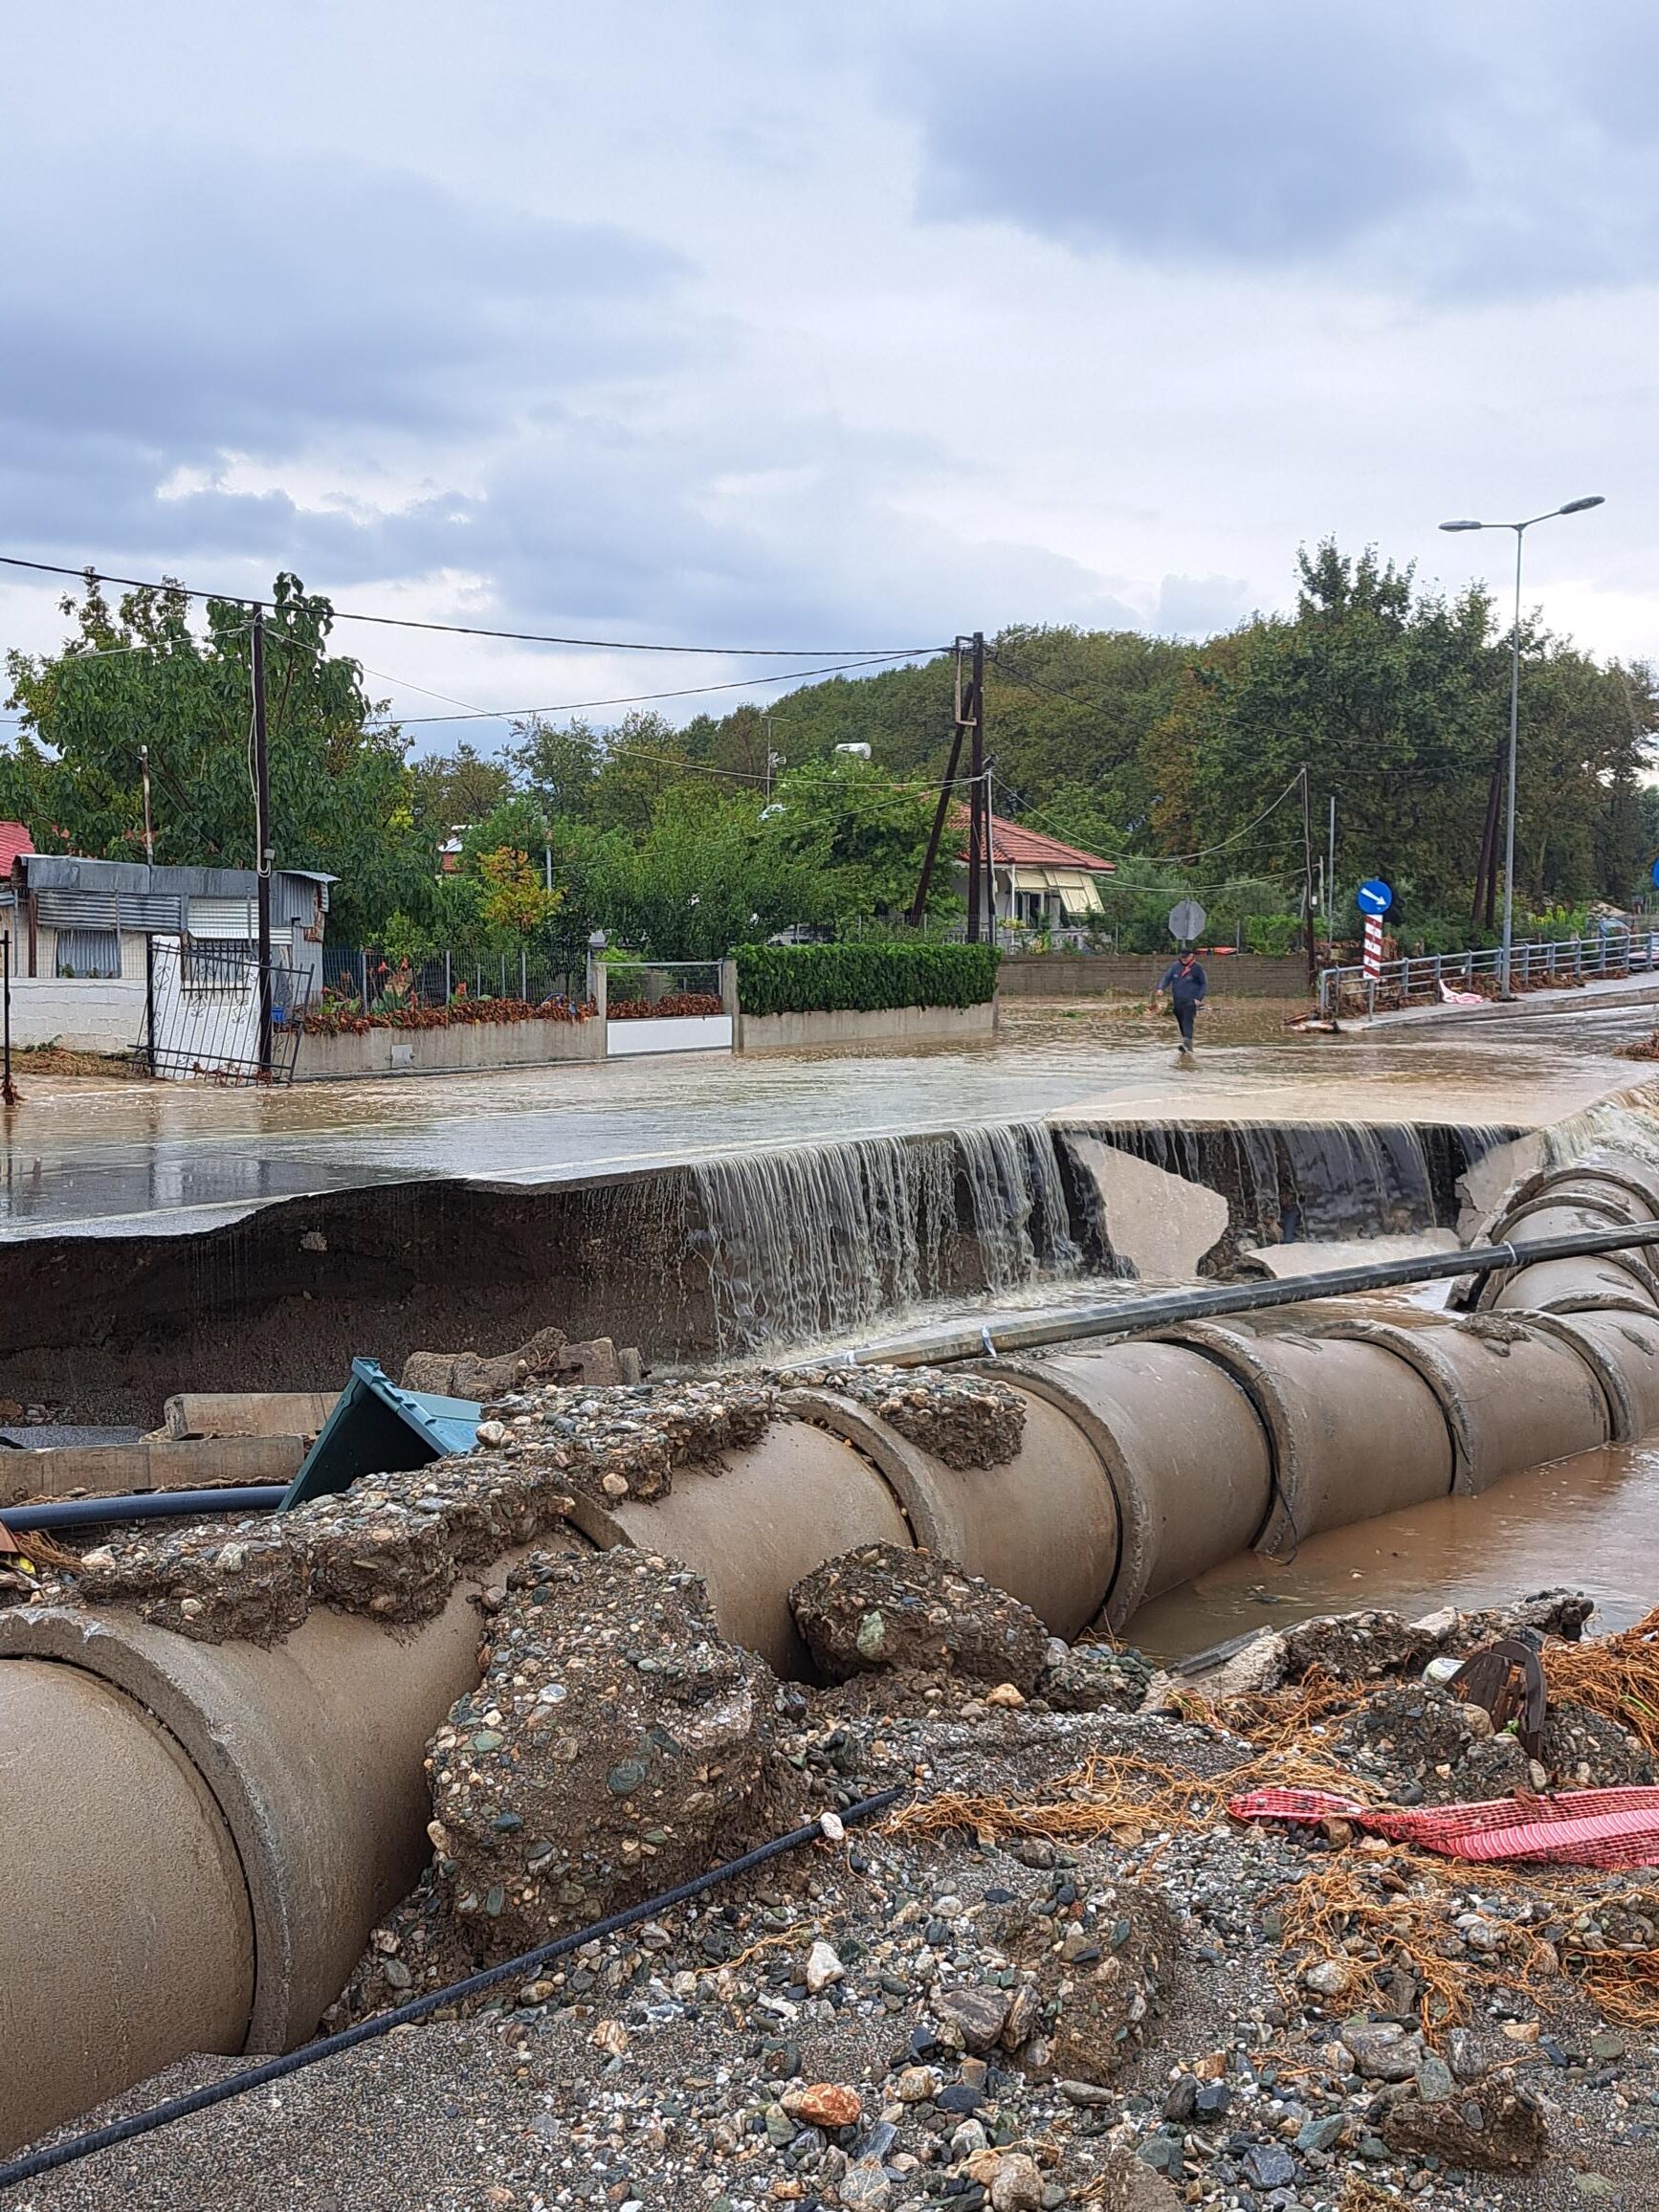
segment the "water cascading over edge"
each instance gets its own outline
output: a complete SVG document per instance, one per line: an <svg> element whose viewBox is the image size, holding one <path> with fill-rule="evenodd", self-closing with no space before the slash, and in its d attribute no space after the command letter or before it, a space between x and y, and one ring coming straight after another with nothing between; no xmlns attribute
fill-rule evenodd
<svg viewBox="0 0 1659 2212"><path fill-rule="evenodd" d="M1010 1293L1038 1280L1064 1280L1084 1269L1085 1255L1053 1131L1039 1123L1014 1123L919 1138L875 1137L703 1161L695 1171L704 1226L694 1241L708 1264L719 1347L722 1354L836 1337L945 1295Z"/></svg>

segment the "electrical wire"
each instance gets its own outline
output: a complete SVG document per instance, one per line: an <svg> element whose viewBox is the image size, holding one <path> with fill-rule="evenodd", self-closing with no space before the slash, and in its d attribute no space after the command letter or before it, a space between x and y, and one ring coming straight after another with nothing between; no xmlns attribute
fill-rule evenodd
<svg viewBox="0 0 1659 2212"><path fill-rule="evenodd" d="M331 620L588 650L710 655L718 657L766 657L900 660L945 653L948 646L930 645L905 649L871 648L807 648L794 649L689 645L597 638L514 630L483 626L349 611L330 607ZM275 609L276 602L231 592L206 590L171 581L156 582L111 575L90 566L73 567L0 554L0 565L84 580L91 574L97 581L130 588L254 608Z"/></svg>
<svg viewBox="0 0 1659 2212"><path fill-rule="evenodd" d="M1301 773L1299 769L1285 788L1258 816L1228 837L1212 846L1181 855L1154 855L1125 852L1098 855L1114 861L1143 861L1160 866L1179 866L1209 857L1239 843L1287 801L1300 786ZM1013 805L1024 807L1025 813L1039 822L1054 820L1042 809L1026 806L1020 795L998 776L997 784Z"/></svg>
<svg viewBox="0 0 1659 2212"><path fill-rule="evenodd" d="M660 1894L505 1962L215 2083L0 2165L0 2190L8 2189L212 2107L431 2016L436 2011L511 1980L525 1981L531 1972L693 1898L724 1882L823 1836L822 1825L814 1819ZM896 1784L840 1810L843 1825L862 1823L894 1803L905 1791Z"/></svg>
<svg viewBox="0 0 1659 2212"><path fill-rule="evenodd" d="M813 668L729 680L718 683L511 710L473 710L446 715L388 715L387 719L404 724L425 726L470 721L519 721L600 708L643 704L780 683L785 684L854 671L891 667L908 655L894 654L867 656ZM395 682L404 680L379 674L378 680ZM409 685L409 689L422 690L420 685Z"/></svg>

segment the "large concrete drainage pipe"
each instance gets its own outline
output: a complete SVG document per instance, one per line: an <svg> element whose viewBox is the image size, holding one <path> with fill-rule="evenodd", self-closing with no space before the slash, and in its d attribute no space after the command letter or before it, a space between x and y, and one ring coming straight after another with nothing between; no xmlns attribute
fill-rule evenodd
<svg viewBox="0 0 1659 2212"><path fill-rule="evenodd" d="M1602 1379L1594 1354L1540 1325L1535 1316L1520 1323L1449 1325L1437 1316L1419 1323L1346 1317L1316 1326L1317 1337L1368 1342L1383 1347L1417 1371L1435 1394L1454 1442L1454 1489L1460 1494L1478 1494L1499 1479L1604 1444L1611 1432L1610 1391L1598 1386Z"/></svg>
<svg viewBox="0 0 1659 2212"><path fill-rule="evenodd" d="M1268 1517L1272 1465L1268 1436L1250 1398L1228 1374L1192 1351L1172 1344L1127 1341L1073 1347L997 1364L999 1374L1012 1366L1017 1386L1051 1405L1089 1440L1110 1478L1119 1531L1115 1567L1100 1586L1107 1625L1116 1632L1142 1604L1249 1546Z"/></svg>
<svg viewBox="0 0 1659 2212"><path fill-rule="evenodd" d="M4 1845L0 1851L0 2154L15 2148L192 2049L238 2050L251 2014L254 1976L254 1916L230 1826L189 1759L144 1707L95 1673L41 1659L0 1666L0 1803L4 1807Z"/></svg>
<svg viewBox="0 0 1659 2212"><path fill-rule="evenodd" d="M1505 1276L1492 1278L1478 1302L1482 1309L1515 1313L1569 1311L1582 1304L1607 1299L1632 1300L1651 1310L1659 1309L1652 1272L1632 1256L1605 1254L1574 1256L1529 1263Z"/></svg>
<svg viewBox="0 0 1659 2212"><path fill-rule="evenodd" d="M1015 1380L1000 1362L996 1372L1012 1382L1025 1404L1022 1448L1011 1462L984 1468L952 1469L856 1405L826 1389L791 1392L790 1410L835 1435L870 1460L896 1493L917 1543L1021 1599L1058 1635L1072 1639L1095 1619L1117 1571L1120 1546L1118 1505L1106 1471L1080 1424L1032 1390L1025 1368Z"/></svg>
<svg viewBox="0 0 1659 2212"><path fill-rule="evenodd" d="M1453 1439L1436 1393L1417 1369L1381 1344L1232 1325L1200 1323L1171 1331L1168 1340L1197 1349L1234 1378L1260 1413L1271 1439L1274 1471L1273 1501L1255 1547L1270 1557L1285 1557L1309 1536L1451 1493L1455 1470Z"/></svg>
<svg viewBox="0 0 1659 2212"><path fill-rule="evenodd" d="M651 1501L626 1500L602 1516L586 1510L579 1525L601 1544L622 1540L675 1558L704 1577L718 1622L727 1637L759 1651L785 1677L808 1677L812 1669L788 1605L789 1588L827 1559L861 1544L877 1541L908 1546L914 1538L895 1493L871 1463L842 1442L800 1422L775 1422L757 1445L729 1458L719 1472L691 1469L676 1473L671 1493Z"/></svg>

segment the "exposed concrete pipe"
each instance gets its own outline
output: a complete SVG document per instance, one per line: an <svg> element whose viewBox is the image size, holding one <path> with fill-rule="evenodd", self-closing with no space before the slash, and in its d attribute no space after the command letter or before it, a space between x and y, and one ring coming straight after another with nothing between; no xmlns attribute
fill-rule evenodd
<svg viewBox="0 0 1659 2212"><path fill-rule="evenodd" d="M1120 1627L1141 1602L1253 1544L1274 1554L1313 1533L1459 1489L1475 1490L1515 1468L1659 1425L1659 1308L1620 1272L1614 1310L1596 1258L1542 1263L1591 1271L1574 1312L1556 1320L1397 1316L1378 1322L1334 1303L1285 1316L1188 1323L1152 1340L1090 1340L997 1368L1026 1401L1024 1443L1007 1467L953 1471L834 1391L800 1392L760 1441L714 1469L682 1470L667 1498L592 1509L545 1542L633 1542L676 1556L705 1575L723 1628L792 1672L806 1664L786 1605L789 1586L825 1559L865 1540L926 1544L1009 1589L1068 1637L1098 1616ZM189 2049L278 2049L306 2039L343 1982L375 1922L411 1884L426 1855L424 1747L455 1698L476 1682L477 1620L465 1586L437 1619L406 1635L321 1607L276 1648L193 1643L118 1611L17 1607L0 1619L0 2148L12 2146Z"/></svg>

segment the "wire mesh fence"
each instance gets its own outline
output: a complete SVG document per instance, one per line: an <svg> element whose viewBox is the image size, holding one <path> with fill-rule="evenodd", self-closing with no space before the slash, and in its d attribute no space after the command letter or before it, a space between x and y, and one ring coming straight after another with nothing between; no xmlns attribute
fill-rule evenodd
<svg viewBox="0 0 1659 2212"><path fill-rule="evenodd" d="M720 1014L725 1009L721 990L721 962L717 960L686 961L660 961L611 955L606 961L607 1008L609 1019L618 1020Z"/></svg>
<svg viewBox="0 0 1659 2212"><path fill-rule="evenodd" d="M378 950L324 946L322 957L322 988L333 1000L353 1002L365 1014L391 1012L404 1007L443 1007L456 1001L511 1000L533 1006L583 998L586 992L586 976L525 947L513 952L486 952L447 949L414 962Z"/></svg>

